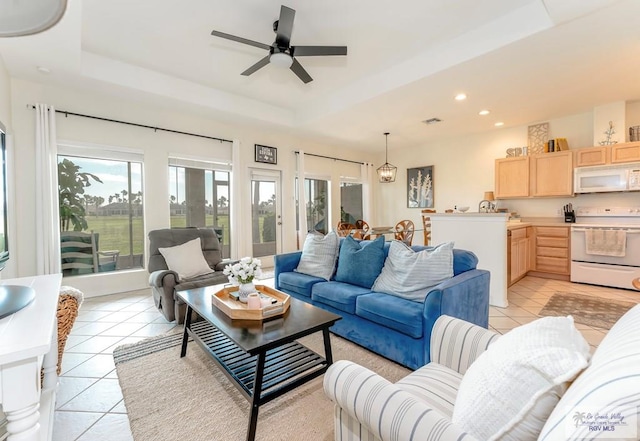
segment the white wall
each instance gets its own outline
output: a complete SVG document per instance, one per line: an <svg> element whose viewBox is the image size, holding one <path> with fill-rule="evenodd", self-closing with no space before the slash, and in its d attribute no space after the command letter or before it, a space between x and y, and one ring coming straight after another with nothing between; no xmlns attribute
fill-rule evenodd
<svg viewBox="0 0 640 441"><path fill-rule="evenodd" d="M34 239L35 226L34 151L35 112L26 106L39 102L53 105L57 109L234 140L238 140L240 145L240 164L234 164L233 172L240 175L240 230L235 233L240 248L235 250L235 257L251 254L251 241L242 232L250 231L250 203L249 168L263 168L281 170L283 185L283 212L284 250L289 251L296 248L294 192L293 185L295 174L295 150L303 149L307 152L361 161L362 152L346 151L335 146L311 144L291 135L285 130L258 128L222 122L209 115L189 113L172 109L169 104L153 106L115 96L103 95L90 91L65 89L14 79L11 88L11 107L15 145L15 186L17 193L14 216L21 221L16 225L17 246L13 247L12 261L17 265L17 276L27 276L35 273L35 257L39 248ZM170 226L167 157L176 153L205 159L220 157L219 144L215 141L72 116L57 115L58 139L78 143L87 143L138 149L144 151L145 231ZM148 274L144 270L87 276L86 286L94 292L105 293L147 287ZM272 146L278 148L278 165L272 166L254 163L254 143ZM336 182L343 167L335 167L333 160L318 159L308 162L313 173L326 176ZM80 287L82 277L76 277L73 285ZM332 202L339 199L339 188L337 194L332 194ZM337 223L339 214L339 210L332 213Z"/></svg>
<svg viewBox="0 0 640 441"><path fill-rule="evenodd" d="M407 207L407 168L434 165L434 194L435 208L439 212L459 206L470 206L470 212L478 211L478 205L483 198L484 191L494 191L494 159L506 157L506 149L513 147L527 146L527 125L497 129L490 132L432 142L403 151L389 151L389 161L399 168L395 184L377 184L378 193L385 206L379 206L378 217L384 224L393 225L401 219L412 219L418 228L422 225L420 209ZM560 216L558 212L564 204L571 203L575 206L608 205L617 206L640 206L639 193L612 194L580 195L575 197L515 199L497 202L499 207L504 207L528 217L549 217ZM567 137L570 149L593 147L593 118L592 111L549 120L549 138ZM627 125L640 125L640 103L628 103ZM421 234L413 239L421 244ZM383 156L378 162L384 162Z"/></svg>

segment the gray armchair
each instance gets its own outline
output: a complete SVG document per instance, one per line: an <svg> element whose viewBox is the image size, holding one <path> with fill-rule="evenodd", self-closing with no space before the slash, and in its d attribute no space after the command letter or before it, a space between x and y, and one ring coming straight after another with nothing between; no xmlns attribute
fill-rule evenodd
<svg viewBox="0 0 640 441"><path fill-rule="evenodd" d="M151 231L149 233L149 259L148 270L150 274L149 283L152 289L153 298L156 306L169 322L175 320L179 323L183 323L186 310L186 305L178 301L175 294L176 291L203 287L228 282L228 277L221 272L230 261L223 261L220 244L217 236L212 228L171 228ZM174 247L200 237L205 260L215 272L208 274L181 280L176 272L169 270L164 258L158 248Z"/></svg>

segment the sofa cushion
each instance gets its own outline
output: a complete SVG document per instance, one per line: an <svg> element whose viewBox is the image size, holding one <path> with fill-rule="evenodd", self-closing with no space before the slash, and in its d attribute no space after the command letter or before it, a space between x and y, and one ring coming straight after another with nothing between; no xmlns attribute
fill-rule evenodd
<svg viewBox="0 0 640 441"><path fill-rule="evenodd" d="M453 277L453 242L444 243L432 248L417 252L412 249L401 241L393 241L390 246L388 255L381 272L372 287L373 291L382 292L412 300L423 302L430 288Z"/></svg>
<svg viewBox="0 0 640 441"><path fill-rule="evenodd" d="M360 295L370 293L372 289L334 281L324 282L313 285L311 297L313 301L329 305L337 309L351 314L355 313L356 298Z"/></svg>
<svg viewBox="0 0 640 441"><path fill-rule="evenodd" d="M279 274L278 278L280 289L296 293L307 297L311 297L312 285L325 281L325 279L318 277L308 275L294 272L285 272Z"/></svg>
<svg viewBox="0 0 640 441"><path fill-rule="evenodd" d="M476 269L478 262L478 258L473 252L465 250L453 249L453 271L455 276L470 270Z"/></svg>
<svg viewBox="0 0 640 441"><path fill-rule="evenodd" d="M372 241L357 241L348 235L341 243L340 248L336 273L334 279L337 281L351 284L366 288L371 288L382 269L385 259L384 245L385 241L383 235Z"/></svg>
<svg viewBox="0 0 640 441"><path fill-rule="evenodd" d="M478 439L489 440L536 440L545 422L571 381L589 364L589 345L574 325L573 318L569 317L545 317L514 329L489 346L468 369L461 382L452 417L452 422Z"/></svg>
<svg viewBox="0 0 640 441"><path fill-rule="evenodd" d="M640 420L640 341L640 304L629 310L624 316L620 318L603 339L593 355L589 367L573 382L547 420L540 435L540 440L606 438L611 439L637 439L640 434L638 427ZM606 430L590 431L589 426L611 426L606 424L594 424L594 418L588 418L588 414L612 415L616 414L624 419L614 418L608 421L601 420L601 423L623 423L616 426L614 431ZM580 422L574 419L574 415L583 415L584 419Z"/></svg>
<svg viewBox="0 0 640 441"><path fill-rule="evenodd" d="M305 241L299 263L295 271L300 273L322 278L326 280L330 280L334 272L339 248L339 238L334 230L325 235L315 232L308 233Z"/></svg>
<svg viewBox="0 0 640 441"><path fill-rule="evenodd" d="M197 238L176 246L163 248L158 249L164 258L166 262L168 269L177 273L180 279L186 279L214 272L209 266L204 257L201 244L201 238Z"/></svg>
<svg viewBox="0 0 640 441"><path fill-rule="evenodd" d="M356 315L400 332L415 338L421 338L423 334L423 324L422 315L424 304L415 302L395 296L375 292L358 296L356 302Z"/></svg>
<svg viewBox="0 0 640 441"><path fill-rule="evenodd" d="M459 386L462 379L462 375L454 370L437 363L431 362L396 382L397 386L417 397L422 401L428 403L430 407L438 411L443 415L451 418Z"/></svg>

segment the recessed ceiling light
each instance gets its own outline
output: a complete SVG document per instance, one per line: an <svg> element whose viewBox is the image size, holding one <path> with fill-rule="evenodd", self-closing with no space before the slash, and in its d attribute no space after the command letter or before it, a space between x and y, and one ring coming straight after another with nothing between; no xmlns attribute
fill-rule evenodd
<svg viewBox="0 0 640 441"><path fill-rule="evenodd" d="M467 95L463 93L460 93L455 96L455 100L460 101L462 101L466 99L467 97Z"/></svg>
<svg viewBox="0 0 640 441"><path fill-rule="evenodd" d="M496 122L494 125L497 127L503 126L504 124L504 122Z"/></svg>
<svg viewBox="0 0 640 441"><path fill-rule="evenodd" d="M479 110L479 115L485 116L486 115L490 114L490 111L485 109L484 109L480 111Z"/></svg>
<svg viewBox="0 0 640 441"><path fill-rule="evenodd" d="M37 69L37 71L44 74L48 74L51 73L50 69L47 68L42 66L38 66Z"/></svg>

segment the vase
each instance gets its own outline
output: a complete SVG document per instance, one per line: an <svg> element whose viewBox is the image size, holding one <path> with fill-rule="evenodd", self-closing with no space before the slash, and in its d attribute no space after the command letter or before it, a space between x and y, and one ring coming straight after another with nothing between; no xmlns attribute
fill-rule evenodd
<svg viewBox="0 0 640 441"><path fill-rule="evenodd" d="M244 283L239 285L238 293L239 299L241 302L245 303L247 302L247 298L249 294L256 292L256 290L255 286L253 282L247 282L249 283Z"/></svg>

